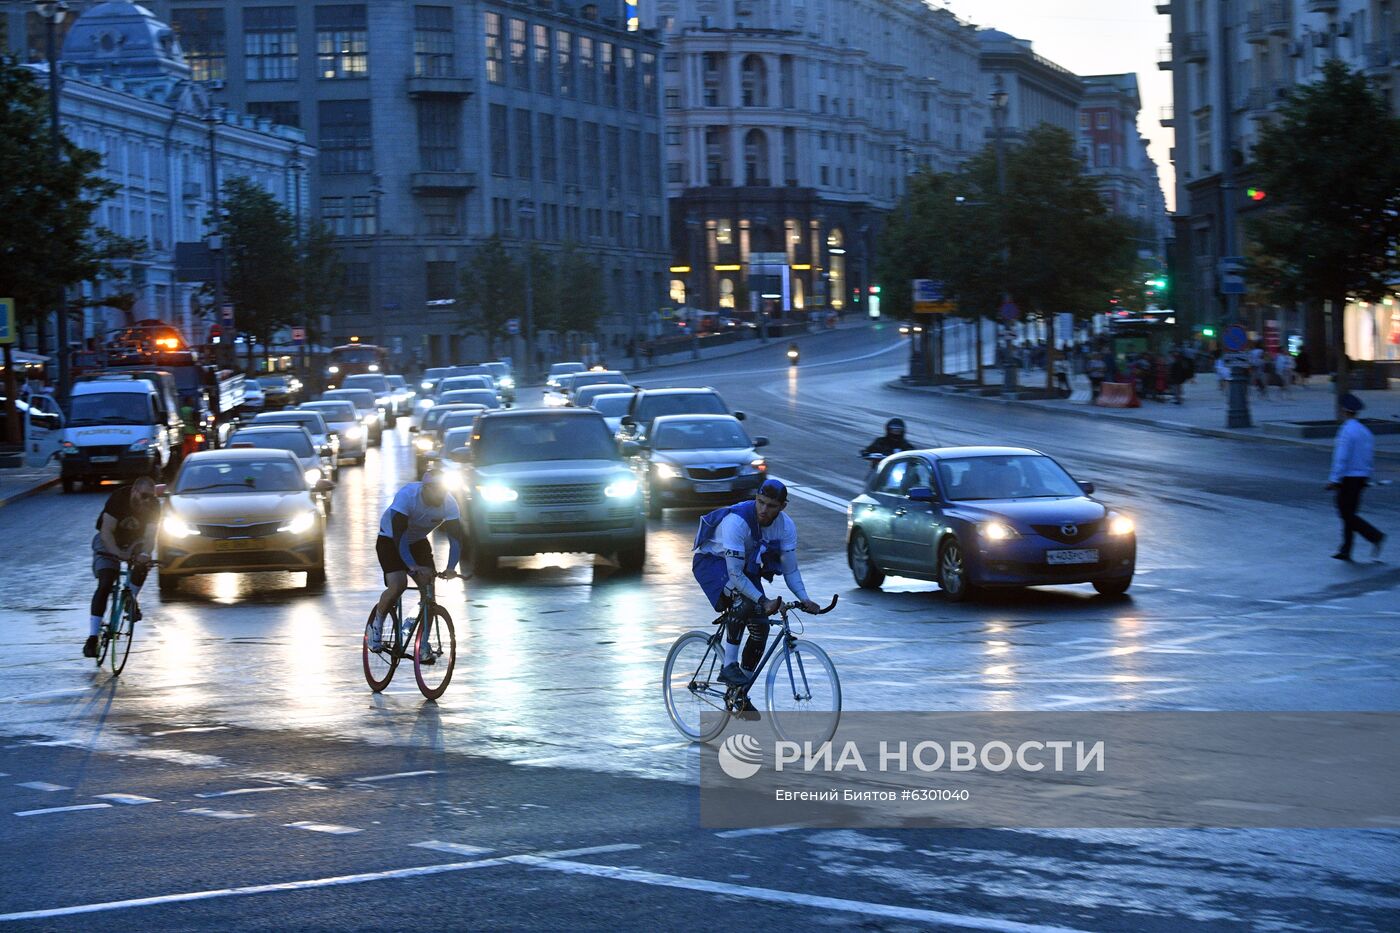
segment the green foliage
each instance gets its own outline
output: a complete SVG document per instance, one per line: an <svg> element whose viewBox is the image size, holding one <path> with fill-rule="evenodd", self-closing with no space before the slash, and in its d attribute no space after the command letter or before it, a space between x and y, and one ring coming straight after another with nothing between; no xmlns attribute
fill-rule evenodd
<svg viewBox="0 0 1400 933"><path fill-rule="evenodd" d="M94 224L93 215L103 201L116 195L116 186L100 176L100 154L74 146L65 136L58 141L62 159L56 166L51 157L51 141L46 90L35 75L11 58L0 56L0 181L0 294L15 299L20 322L28 322L53 308L60 288L69 288L86 281L123 281L122 260L137 258L145 248L141 241L120 237ZM120 295L98 301L120 307Z"/></svg>
<svg viewBox="0 0 1400 933"><path fill-rule="evenodd" d="M274 330L301 321L301 302L303 291L294 218L270 193L247 178L231 178L223 184L219 212L214 225L223 238L226 296L234 306L238 326L268 347Z"/></svg>
<svg viewBox="0 0 1400 933"><path fill-rule="evenodd" d="M559 256L558 277L560 285L560 312L557 331L593 335L606 307L607 298L603 275L595 259L572 243L566 243Z"/></svg>
<svg viewBox="0 0 1400 933"><path fill-rule="evenodd" d="M325 335L319 333L320 316L331 314L341 307L344 294L344 277L333 232L326 225L317 223L311 226L304 235L300 244L299 303L308 331L308 342L315 344Z"/></svg>
<svg viewBox="0 0 1400 933"><path fill-rule="evenodd" d="M486 336L493 353L497 342L506 336L506 322L510 317L524 317L523 267L507 249L499 236L493 235L474 250L461 272L461 288L459 306L469 310L462 323L465 332Z"/></svg>

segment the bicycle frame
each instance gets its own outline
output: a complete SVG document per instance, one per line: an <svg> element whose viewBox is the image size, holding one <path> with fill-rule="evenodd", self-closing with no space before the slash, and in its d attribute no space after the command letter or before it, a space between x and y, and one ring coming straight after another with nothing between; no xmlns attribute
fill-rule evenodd
<svg viewBox="0 0 1400 933"><path fill-rule="evenodd" d="M409 658L414 634L424 618L431 615L436 604L435 597L435 587L431 581L425 589L410 582L395 602L395 613L401 626L403 621L403 603L405 595L412 592L421 592L420 609L406 629L402 630L402 644L399 649L400 658Z"/></svg>
<svg viewBox="0 0 1400 933"><path fill-rule="evenodd" d="M792 632L789 617L789 609L786 604L780 609L781 623L777 637L772 638L749 680L741 685L726 685L722 698L726 708L731 700L743 700L756 682L780 644L790 648L797 641L797 636ZM722 654L721 645L726 633L728 613L717 621L717 627L709 642L709 648ZM792 668L792 652L788 651L786 658L789 679L794 695L802 699L810 699L810 692L805 697L799 694ZM700 670L710 656L708 650L692 677L692 684L699 680ZM798 669L806 688L805 669L799 656ZM704 693L720 698L720 694L707 688Z"/></svg>

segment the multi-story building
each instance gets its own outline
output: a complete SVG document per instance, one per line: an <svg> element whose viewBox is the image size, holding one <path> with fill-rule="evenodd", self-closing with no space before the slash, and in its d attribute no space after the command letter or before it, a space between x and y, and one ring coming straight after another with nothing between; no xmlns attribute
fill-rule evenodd
<svg viewBox="0 0 1400 933"><path fill-rule="evenodd" d="M1176 136L1177 211L1174 220L1177 305L1197 327L1220 324L1228 316L1229 300L1220 292L1219 259L1244 255L1244 224L1251 212L1268 208L1248 198L1248 164L1261 127L1277 113L1287 88L1317 80L1325 61L1337 58L1374 80L1394 111L1400 113L1397 71L1400 60L1400 25L1394 0L1171 0L1157 4L1158 12L1171 15L1171 46L1158 65L1172 71L1175 104L1171 120ZM1354 359L1400 359L1400 304L1394 296L1379 304L1355 303L1344 310L1348 355ZM1303 308L1271 305L1264 296L1249 292L1238 299L1237 318L1256 334L1279 333L1323 345L1322 333L1308 334Z"/></svg>
<svg viewBox="0 0 1400 933"><path fill-rule="evenodd" d="M763 311L849 310L868 287L880 218L903 195L906 176L920 166L949 171L982 146L988 106L979 88L977 31L948 12L914 0L809 0L803 4L769 0L657 0L641 19L664 36L665 154L673 256L671 302L706 310L754 310L766 294Z"/></svg>
<svg viewBox="0 0 1400 933"><path fill-rule="evenodd" d="M1169 235L1166 207L1156 165L1147 152L1147 141L1137 129L1141 105L1136 74L1083 76L1084 94L1078 112L1078 142L1087 170L1097 183L1106 203L1113 212L1136 221L1139 227L1140 251L1150 251L1154 257L1163 258L1165 241Z"/></svg>
<svg viewBox="0 0 1400 933"><path fill-rule="evenodd" d="M1083 80L1074 73L1034 52L1031 42L995 29L984 29L977 33L980 51L981 97L986 100L999 91L1007 93L1003 132L1007 142L1019 141L1026 132L1043 124L1055 126L1075 135L1077 127L1077 113L1084 94ZM989 122L986 133L989 142L997 129Z"/></svg>
<svg viewBox="0 0 1400 933"><path fill-rule="evenodd" d="M199 78L217 100L304 130L323 152L311 180L312 214L339 235L345 272L345 311L333 318L333 337L377 340L426 364L461 360L487 351L465 331L469 316L458 296L460 273L471 250L495 233L523 255L527 240L551 250L570 240L587 249L602 271L613 313L609 328L622 341L641 310L659 306L668 258L661 166L660 44L650 33L626 30L620 3L599 5L568 0L471 0L449 3L229 0L161 0Z"/></svg>
<svg viewBox="0 0 1400 933"><path fill-rule="evenodd" d="M245 176L267 190L291 211L301 207L307 195L307 170L315 165L315 153L299 130L216 106L200 84L191 80L191 69L172 30L143 7L120 0L86 6L86 12L62 22L60 118L64 134L75 144L102 155L102 174L117 187L115 195L101 204L93 220L116 233L145 242L144 254L131 263L124 283L86 283L82 288L86 309L75 339L98 338L107 330L142 318L158 318L180 326L190 340L204 342L215 317L200 293L212 274L203 243L211 210L211 184ZM12 53L29 57L44 48L42 19L11 14L6 32ZM135 304L128 310L91 303L115 291L133 294ZM47 82L47 65L35 65L41 81Z"/></svg>

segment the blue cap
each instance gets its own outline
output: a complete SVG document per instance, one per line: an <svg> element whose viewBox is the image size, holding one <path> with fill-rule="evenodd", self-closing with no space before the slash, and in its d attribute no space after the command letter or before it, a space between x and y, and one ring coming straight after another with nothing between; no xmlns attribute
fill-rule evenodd
<svg viewBox="0 0 1400 933"><path fill-rule="evenodd" d="M1365 405L1357 396L1351 393L1346 393L1340 398L1339 403L1340 407L1346 412L1356 413L1364 409Z"/></svg>
<svg viewBox="0 0 1400 933"><path fill-rule="evenodd" d="M776 479L770 478L764 481L757 491L756 495L760 495L785 503L788 498L788 491L786 486L780 481Z"/></svg>

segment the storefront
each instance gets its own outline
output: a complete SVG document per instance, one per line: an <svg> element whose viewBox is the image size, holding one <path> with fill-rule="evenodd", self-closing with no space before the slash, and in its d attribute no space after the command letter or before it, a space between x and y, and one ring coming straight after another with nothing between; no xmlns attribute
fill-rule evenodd
<svg viewBox="0 0 1400 933"><path fill-rule="evenodd" d="M1345 314L1345 332L1346 350L1348 357L1354 360L1400 361L1400 298L1392 295L1377 303L1358 302L1348 305Z"/></svg>

